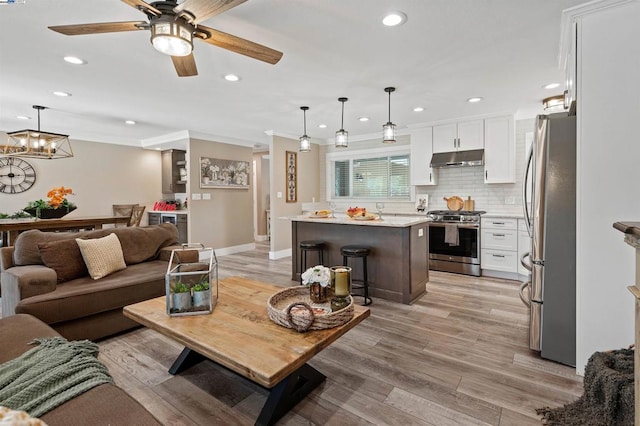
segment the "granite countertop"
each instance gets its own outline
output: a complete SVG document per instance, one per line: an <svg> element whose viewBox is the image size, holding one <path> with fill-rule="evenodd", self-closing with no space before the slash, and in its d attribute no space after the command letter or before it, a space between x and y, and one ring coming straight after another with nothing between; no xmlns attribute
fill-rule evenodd
<svg viewBox="0 0 640 426"><path fill-rule="evenodd" d="M429 221L431 220L422 215L420 217L408 216L386 216L383 212L382 220L356 220L344 215L338 215L334 218L314 218L307 215L303 215L281 218L294 221L309 222L332 224L343 224L354 225L373 226L396 227L408 227L419 224L431 222Z"/></svg>

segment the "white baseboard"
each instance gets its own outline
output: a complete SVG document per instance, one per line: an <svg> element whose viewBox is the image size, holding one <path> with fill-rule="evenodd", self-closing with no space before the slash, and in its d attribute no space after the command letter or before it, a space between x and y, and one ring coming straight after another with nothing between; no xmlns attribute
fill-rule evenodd
<svg viewBox="0 0 640 426"><path fill-rule="evenodd" d="M283 250L274 252L275 251L270 251L269 254L269 259L272 260L277 260L283 258L292 256L292 250L291 248Z"/></svg>
<svg viewBox="0 0 640 426"><path fill-rule="evenodd" d="M228 247L217 249L215 249L216 256L222 256L236 253L241 252L255 250L256 248L255 243L245 244L241 245Z"/></svg>
<svg viewBox="0 0 640 426"><path fill-rule="evenodd" d="M254 235L254 237L255 241L259 241L260 242L264 241L268 241L268 236L266 235Z"/></svg>

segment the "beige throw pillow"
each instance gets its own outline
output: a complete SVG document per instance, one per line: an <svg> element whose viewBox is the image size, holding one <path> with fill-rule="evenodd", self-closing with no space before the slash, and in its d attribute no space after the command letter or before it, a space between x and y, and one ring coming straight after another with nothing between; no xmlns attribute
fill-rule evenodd
<svg viewBox="0 0 640 426"><path fill-rule="evenodd" d="M126 268L123 253L119 239L113 232L105 237L93 239L76 239L79 248L88 270L90 276L95 280L102 278L112 273Z"/></svg>

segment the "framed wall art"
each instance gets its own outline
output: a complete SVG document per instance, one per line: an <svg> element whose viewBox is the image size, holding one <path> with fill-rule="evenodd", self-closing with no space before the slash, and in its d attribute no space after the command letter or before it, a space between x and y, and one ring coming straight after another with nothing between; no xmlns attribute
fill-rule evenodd
<svg viewBox="0 0 640 426"><path fill-rule="evenodd" d="M250 165L248 161L225 160L206 157L200 157L200 188L225 188L248 189L250 181L249 177Z"/></svg>
<svg viewBox="0 0 640 426"><path fill-rule="evenodd" d="M293 151L286 151L286 203L297 202L297 153Z"/></svg>

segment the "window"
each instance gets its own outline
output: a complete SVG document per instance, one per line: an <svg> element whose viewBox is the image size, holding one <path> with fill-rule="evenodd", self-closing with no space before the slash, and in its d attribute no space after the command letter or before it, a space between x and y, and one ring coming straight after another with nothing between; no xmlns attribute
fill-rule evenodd
<svg viewBox="0 0 640 426"><path fill-rule="evenodd" d="M332 198L345 197L380 199L409 199L409 171L410 163L408 153L399 155L384 155L361 157L350 159L337 159L331 161L333 173Z"/></svg>

